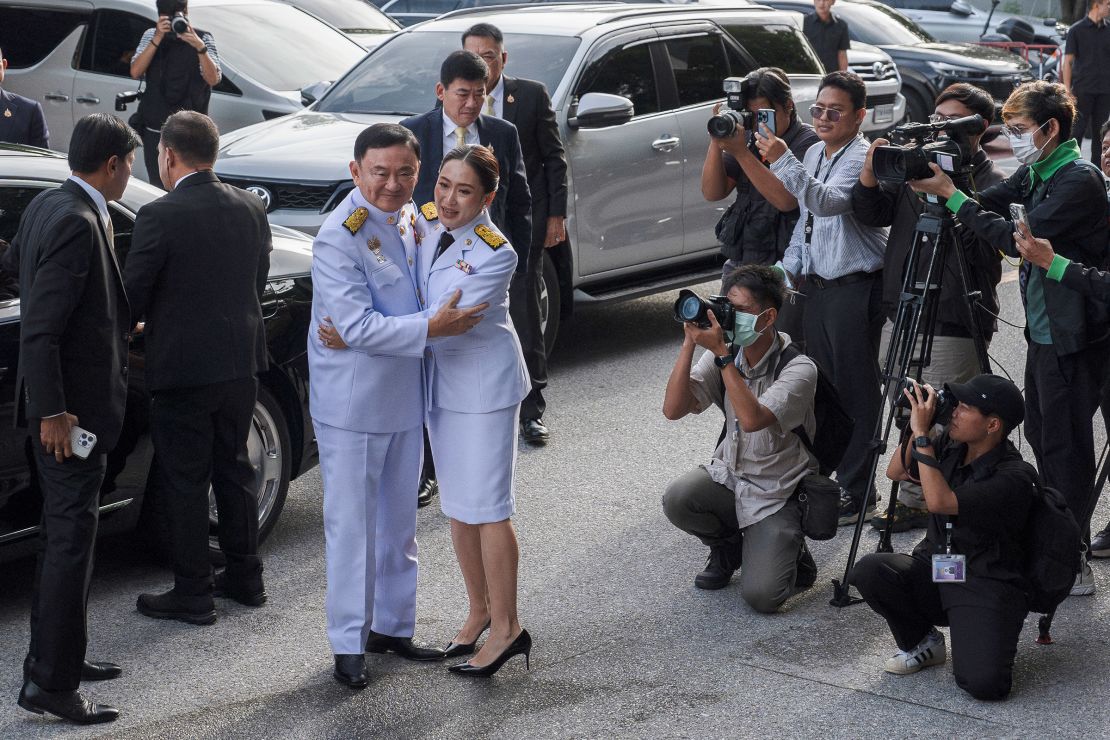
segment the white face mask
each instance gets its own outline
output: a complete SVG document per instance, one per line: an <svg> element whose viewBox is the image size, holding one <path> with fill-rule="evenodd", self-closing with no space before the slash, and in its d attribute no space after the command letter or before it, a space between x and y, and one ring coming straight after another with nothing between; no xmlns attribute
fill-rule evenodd
<svg viewBox="0 0 1110 740"><path fill-rule="evenodd" d="M1033 131L1026 132L1020 135L1006 134L1015 157L1021 164L1030 165L1039 160L1044 148L1048 143L1047 139L1041 147L1036 147L1033 142L1033 137L1036 132L1041 130L1049 122L1046 122Z"/></svg>

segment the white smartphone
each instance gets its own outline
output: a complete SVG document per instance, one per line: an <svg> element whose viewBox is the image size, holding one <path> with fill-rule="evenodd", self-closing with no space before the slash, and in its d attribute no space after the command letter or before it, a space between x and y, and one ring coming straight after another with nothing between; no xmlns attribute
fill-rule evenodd
<svg viewBox="0 0 1110 740"><path fill-rule="evenodd" d="M1017 203L1011 203L1009 206L1010 213L1015 226L1023 235L1027 236L1031 234L1026 210L1023 204Z"/></svg>
<svg viewBox="0 0 1110 740"><path fill-rule="evenodd" d="M72 426L70 434L71 449L74 455L81 459L87 459L91 453L97 442L97 438L95 434L84 429L78 426Z"/></svg>

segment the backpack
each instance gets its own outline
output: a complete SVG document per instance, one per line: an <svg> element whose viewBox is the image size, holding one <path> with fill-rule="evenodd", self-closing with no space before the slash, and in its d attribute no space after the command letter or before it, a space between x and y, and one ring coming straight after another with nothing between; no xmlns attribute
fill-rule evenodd
<svg viewBox="0 0 1110 740"><path fill-rule="evenodd" d="M814 362L817 367L817 380L814 403L814 413L816 421L816 441L811 440L802 424L790 430L798 436L805 447L817 460L820 474L827 476L835 470L843 458L851 438L855 423L851 416L845 411L835 387L824 373L818 363ZM777 380L785 366L802 353L794 344L783 347L772 377ZM718 441L718 446L727 436L727 419ZM722 402L728 402L722 375L721 380Z"/></svg>
<svg viewBox="0 0 1110 740"><path fill-rule="evenodd" d="M1081 531L1063 496L1058 490L1038 484L1034 502L1030 510L1023 538L1025 549L1023 571L1030 585L1029 611L1050 615L1068 595L1079 570L1079 555L1081 544Z"/></svg>

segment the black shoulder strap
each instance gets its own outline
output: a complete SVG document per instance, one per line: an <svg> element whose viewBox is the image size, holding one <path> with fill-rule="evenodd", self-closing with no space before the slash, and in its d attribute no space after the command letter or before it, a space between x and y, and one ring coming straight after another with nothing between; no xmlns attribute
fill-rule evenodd
<svg viewBox="0 0 1110 740"><path fill-rule="evenodd" d="M782 349L773 377L777 380L783 369L790 362L802 354L801 352L795 345L791 344ZM803 425L800 425L790 430L799 437L803 445L809 453L816 457L816 453L812 442Z"/></svg>

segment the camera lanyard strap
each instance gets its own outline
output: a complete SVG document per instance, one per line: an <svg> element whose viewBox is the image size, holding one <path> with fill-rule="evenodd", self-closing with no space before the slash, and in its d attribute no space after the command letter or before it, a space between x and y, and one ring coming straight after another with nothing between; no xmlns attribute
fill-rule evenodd
<svg viewBox="0 0 1110 740"><path fill-rule="evenodd" d="M815 218L811 210L807 206L806 219L804 230L804 240L805 246L803 262L803 276L808 273L809 257L809 252L811 244ZM821 182L826 185L839 159L847 152L855 142L854 139L847 144L832 158ZM821 166L824 158L822 153L818 159L814 174L814 179L820 178Z"/></svg>

